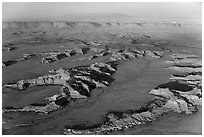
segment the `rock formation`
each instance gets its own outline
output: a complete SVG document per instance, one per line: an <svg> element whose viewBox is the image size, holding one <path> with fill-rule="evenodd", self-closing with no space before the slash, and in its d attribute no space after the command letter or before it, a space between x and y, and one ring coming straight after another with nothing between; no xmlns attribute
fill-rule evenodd
<svg viewBox="0 0 204 137"><path fill-rule="evenodd" d="M21 58L14 59L12 60L4 61L2 62L2 66L5 66L3 67L8 66L13 65L13 64L27 60L34 57L35 56L37 55L34 53L24 53L24 56Z"/></svg>
<svg viewBox="0 0 204 137"><path fill-rule="evenodd" d="M185 73L194 73L192 72L201 73L202 71L202 61L199 60L197 55L189 54L173 54L170 56L174 59L170 61L166 61L166 63L173 65L172 66L166 69L170 69L178 71Z"/></svg>
<svg viewBox="0 0 204 137"><path fill-rule="evenodd" d="M162 57L163 52L157 51L153 51L143 50L145 51L141 50L140 51L138 50L124 50L117 52L113 52L111 57L110 58L111 61L122 60L127 60L136 58L143 57L147 55L152 57L153 58L157 58L157 59Z"/></svg>
<svg viewBox="0 0 204 137"><path fill-rule="evenodd" d="M157 88L159 89L154 89L149 92L149 94L156 96L154 100L150 101L143 105L139 108L138 109L126 112L111 112L107 114L106 121L102 124L99 126L93 128L93 127L84 126L83 129L78 128L76 128L81 126L69 127L67 126L64 130L65 135L66 134L107 134L111 132L111 131L124 129L150 122L154 120L158 117L171 111L178 113L181 113L190 114L197 111L196 106L200 105L202 104L202 100L201 95L201 91L197 89L196 88L192 90L187 92L177 91L171 91L171 89L165 88Z"/></svg>
<svg viewBox="0 0 204 137"><path fill-rule="evenodd" d="M31 54L30 53L26 54L25 53L23 58L19 58L7 61L3 61L2 66L9 66L14 64L31 58L37 56L43 56L42 61L40 62L48 64L62 59L76 55L77 53L80 54L85 54L89 51L91 51L95 53L97 53L87 58L80 59L76 59L79 60L87 59L90 60L95 59L99 57L103 57L109 55L111 55L110 60L112 61L125 60L133 58L138 58L138 56L143 57L146 55L150 56L154 58L161 58L163 53L164 52L159 51L139 50L116 50L112 49L98 48L97 46L107 43L106 41L95 41L90 43L90 45L92 45L92 47L85 47L70 49L68 49L64 51L51 51L39 53L35 53ZM72 60L75 61L77 61L76 60Z"/></svg>
<svg viewBox="0 0 204 137"><path fill-rule="evenodd" d="M3 46L2 49L2 51L11 51L17 49L16 47L11 47Z"/></svg>
<svg viewBox="0 0 204 137"><path fill-rule="evenodd" d="M100 23L94 22L88 22L91 24L96 27L100 27L102 25Z"/></svg>
<svg viewBox="0 0 204 137"><path fill-rule="evenodd" d="M48 114L48 113L56 110L63 107L64 105L68 103L70 99L77 99L90 97L91 91L97 88L101 88L109 86L114 80L113 76L112 75L116 72L118 64L117 62L113 62L99 63L95 63L88 66L81 66L73 68L67 69L51 70L49 75L43 76L35 79L21 80L13 84L6 84L2 87L7 88L11 88L19 90L25 90L34 86L44 86L55 85L62 86L61 92L58 94L45 98L46 103L48 104L42 105L38 104L34 106L32 105L26 106L22 108L4 108L4 112L28 112L33 111L35 112Z"/></svg>
<svg viewBox="0 0 204 137"><path fill-rule="evenodd" d="M173 81L159 85L150 91L149 94L155 96L155 99L148 102L143 105L137 109L124 112L109 112L106 117L104 122L98 125L92 126L83 125L67 126L65 127L64 132L66 134L108 134L113 131L128 128L150 122L154 120L158 117L167 113L171 111L177 113L191 114L197 111L197 106L202 105L202 96L201 85L191 85L193 84L179 82L178 80L188 81L193 80L201 81L201 75L191 75L194 74L198 74L195 68L189 74L189 72L181 76L182 77L172 75L170 79ZM190 55L186 57L195 57ZM181 57L185 57L182 54Z"/></svg>
<svg viewBox="0 0 204 137"><path fill-rule="evenodd" d="M138 50L124 49L120 50L112 49L111 48L107 50L107 49L98 48L92 47L94 48L90 48L90 51L92 51L96 53L97 54L91 55L93 56L77 59L78 60L82 60L86 59L90 60L95 59L99 57L103 57L109 55L110 55L110 61L128 60L134 59L138 59L138 58L146 56L146 55L152 57L150 58L154 58L158 59L163 57L162 56L163 52L161 51L156 51L142 50ZM77 60L72 60L75 61Z"/></svg>

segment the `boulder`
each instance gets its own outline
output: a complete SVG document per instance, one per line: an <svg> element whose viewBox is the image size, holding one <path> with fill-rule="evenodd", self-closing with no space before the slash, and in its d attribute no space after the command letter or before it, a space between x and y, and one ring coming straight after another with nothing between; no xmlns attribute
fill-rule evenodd
<svg viewBox="0 0 204 137"><path fill-rule="evenodd" d="M168 109L178 113L181 113L182 111L180 109L178 102L177 102L174 100L168 100L164 106L165 109Z"/></svg>

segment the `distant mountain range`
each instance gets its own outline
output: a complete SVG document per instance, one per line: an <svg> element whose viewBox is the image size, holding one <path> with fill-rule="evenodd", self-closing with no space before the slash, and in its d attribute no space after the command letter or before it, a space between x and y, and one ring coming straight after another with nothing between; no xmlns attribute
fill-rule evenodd
<svg viewBox="0 0 204 137"><path fill-rule="evenodd" d="M63 16L62 19L70 20L68 19L75 20L100 20L107 19L105 20L109 19L107 20L112 19L116 19L129 18L133 16L117 13L89 13L87 14L71 14L66 16L65 19Z"/></svg>
<svg viewBox="0 0 204 137"><path fill-rule="evenodd" d="M183 19L169 18L165 19L159 18L152 18L138 17L136 16L119 13L111 12L94 12L96 13L91 12L89 13L69 13L62 15L57 16L49 15L48 15L45 17L40 16L40 15L37 17L28 18L30 17L25 18L21 17L22 18L3 19L3 22L40 22L59 21L57 22L64 21L80 21L84 22L95 21L100 21L104 22L111 21L109 22L115 21L119 22L123 21L128 22L128 21L149 22L160 22L160 23L164 22L173 23L171 22L183 23L192 24L190 23L197 24L202 24L202 20L198 19Z"/></svg>
<svg viewBox="0 0 204 137"><path fill-rule="evenodd" d="M2 21L82 21L99 20L115 20L120 19L133 18L132 16L119 13L67 13L69 14L58 16L54 16L56 17L49 15L45 17L26 18L21 18L11 19L13 20L9 19L5 19Z"/></svg>

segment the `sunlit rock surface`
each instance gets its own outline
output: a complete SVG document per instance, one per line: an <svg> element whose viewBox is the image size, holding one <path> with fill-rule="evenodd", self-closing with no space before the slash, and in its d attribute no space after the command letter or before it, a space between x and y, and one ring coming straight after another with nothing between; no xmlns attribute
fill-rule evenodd
<svg viewBox="0 0 204 137"><path fill-rule="evenodd" d="M168 89L154 89L149 92L149 94L154 95L156 96L155 100L153 100L140 108L131 112L110 112L107 116L105 123L100 126L95 128L89 127L82 127L85 129L80 129L80 125L79 127L67 127L64 131L65 134L99 134L110 133L110 132L115 130L119 130L132 127L138 125L150 122L154 120L158 117L170 111L172 111L177 113L181 113L190 114L197 111L196 107L197 105L201 105L202 99L203 98L200 98L196 95L192 95L188 93L184 92L175 92L177 91L172 92Z"/></svg>
<svg viewBox="0 0 204 137"><path fill-rule="evenodd" d="M198 58L198 56L197 55L189 54L172 54L171 57L175 59L184 59L189 58L187 59L192 58Z"/></svg>
<svg viewBox="0 0 204 137"><path fill-rule="evenodd" d="M185 68L185 74L181 75L173 74L170 78L171 82L158 85L156 88L151 90L148 94L155 96L155 99L146 103L139 108L126 112L109 112L105 121L103 124L91 127L87 127L82 125L78 125L70 127L67 126L64 130L64 134L107 134L115 130L121 130L153 121L158 117L171 111L177 113L191 114L197 111L197 106L202 104L202 97L201 86L202 76L201 78L202 71L200 67L196 68L191 67L177 67L176 71L180 71ZM157 59L161 58L163 53L158 51L151 52L149 51L125 50L121 50L107 53L111 54L110 62L102 63L96 63L86 66L81 66L73 68L67 69L63 69L53 70L49 71L50 74L45 76L39 77L35 79L21 80L13 84L6 84L2 87L7 88L11 88L19 90L25 90L34 86L41 86L58 85L62 86L60 93L45 98L45 104L39 104L37 103L22 107L23 108L14 108L9 106L3 109L3 113L16 112L34 112L39 113L48 114L59 109L64 107L68 104L71 99L81 99L89 97L92 90L96 88L101 88L109 86L115 79L111 76L117 71L118 61L123 60L129 60L132 58L137 58L137 56L143 57L147 55ZM190 58L195 56L187 56L178 55L180 56L173 55L174 58L179 59L181 63L183 58L185 63L186 58ZM53 56L57 57L58 53L54 52L55 53L43 53ZM191 65L198 65L192 62L188 59L187 61L191 63ZM105 51L100 51L98 55L106 53ZM84 54L81 49L76 52ZM170 66L169 69L175 68L175 66ZM178 80L187 82L185 83L179 82ZM178 61L176 63L180 64ZM174 65L173 63L170 64Z"/></svg>
<svg viewBox="0 0 204 137"><path fill-rule="evenodd" d="M14 47L3 46L2 49L2 51L6 52L11 51L16 49L18 48Z"/></svg>
<svg viewBox="0 0 204 137"><path fill-rule="evenodd" d="M192 72L201 73L202 71L202 61L200 59L196 59L199 57L197 55L187 54L173 54L170 56L174 59L171 61L166 61L166 63L168 63L172 64L172 66L166 69L170 69L186 73L194 73Z"/></svg>
<svg viewBox="0 0 204 137"><path fill-rule="evenodd" d="M138 125L150 122L154 120L158 117L162 115L171 111L178 113L181 113L190 114L197 111L196 107L197 105L201 105L202 99L197 95L200 92L195 89L195 90L187 92L177 91L170 91L170 89L166 88L164 89L160 88L158 89L154 89L149 92L149 94L154 95L156 96L155 100L150 101L140 108L136 110L128 112L110 112L107 116L105 123L100 126L96 128L88 127L82 127L86 129L82 129L75 127L67 127L64 131L65 134L99 134L110 133L110 132L115 130L119 130L132 127ZM194 92L197 94L192 94L190 93Z"/></svg>
<svg viewBox="0 0 204 137"><path fill-rule="evenodd" d="M67 126L64 130L64 134L108 134L113 131L128 128L150 122L156 120L156 118L169 112L172 112L186 114L191 114L197 111L197 106L202 105L202 92L200 88L200 85L180 82L177 80L186 81L195 81L193 80L201 81L202 79L201 75L189 75L192 74L197 74L197 69L193 68L190 72L188 71L182 76L173 76L169 79L174 80L167 83L161 84L156 87L149 92L149 94L155 96L155 99L146 103L139 108L130 111L124 112L111 112L107 115L105 120L103 124L90 127L85 125L81 126L80 125L72 126ZM172 55L172 57L181 59L186 58L194 58L194 55L189 55L187 56L178 54L180 55ZM153 56L154 58L153 54L149 54Z"/></svg>
<svg viewBox="0 0 204 137"><path fill-rule="evenodd" d="M12 84L6 84L2 87L7 88L11 88L16 89L21 91L34 86L41 86L58 85L63 87L60 94L52 95L54 96L45 98L45 101L49 101L45 105L41 106L40 104L36 104L35 106L26 106L22 108L11 108L13 107L4 108L4 112L28 112L33 111L35 112L48 114L48 113L56 110L62 107L59 103L60 101L63 106L67 104L70 99L80 99L90 97L91 91L95 89L96 88L102 88L107 87L115 80L112 75L116 72L118 64L117 62L108 62L106 63L96 63L92 64L89 66L81 66L73 68L68 69L64 69L54 70L48 71L53 74L50 74L45 76L39 77L35 79L21 80L16 83Z"/></svg>

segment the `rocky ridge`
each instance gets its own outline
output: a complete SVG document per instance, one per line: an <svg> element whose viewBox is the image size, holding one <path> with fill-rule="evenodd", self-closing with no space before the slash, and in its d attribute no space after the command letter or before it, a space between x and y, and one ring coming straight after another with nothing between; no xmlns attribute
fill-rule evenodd
<svg viewBox="0 0 204 137"><path fill-rule="evenodd" d="M19 58L7 61L3 61L2 64L3 67L12 65L17 63L20 62L30 59L36 56L36 54L34 53L24 53L24 56L21 58Z"/></svg>
<svg viewBox="0 0 204 137"><path fill-rule="evenodd" d="M100 63L96 63L86 66L79 66L74 68L66 69L52 70L49 75L47 75L33 79L23 80L21 80L15 83L11 84L6 84L2 87L5 88L10 88L22 91L35 86L44 86L55 85L62 86L60 93L52 96L53 97L49 97L45 98L46 104L43 105L39 104L33 106L33 105L26 106L22 108L16 108L8 107L4 108L4 112L28 112L33 111L35 112L48 114L48 113L56 110L64 106L68 103L70 99L78 99L90 97L91 91L97 88L99 88L108 87L114 80L113 75L116 71L117 70L118 62L116 62L110 61L112 62Z"/></svg>
<svg viewBox="0 0 204 137"><path fill-rule="evenodd" d="M83 55L90 51L90 52L94 52L94 55L91 56L87 58L82 58L76 60L83 60L86 59L90 60L108 55L111 55L113 59L114 58L121 58L125 59L125 58L121 56L127 56L126 53L116 53L116 51L117 50L104 48L104 46L115 44L117 42L105 41L87 41L79 39L65 38L66 39L60 38L56 38L56 41L61 41L73 43L77 45L80 45L80 47L72 49L67 49L63 51L51 51L39 53L31 53L33 54L28 53L24 53L24 56L21 58L15 58L10 60L4 61L3 60L2 66L4 67L12 65L32 58L38 56L42 56L42 58L41 62L44 63L48 64L68 57L74 56L78 53ZM134 39L138 41L139 39L139 42L132 44L153 44L153 46L157 45L150 38L152 37L145 35L139 35L139 36L133 33L124 33L116 35L114 36L117 37L121 39L133 40ZM155 51L143 50L142 56L147 55L151 56L155 58L161 58L161 54L160 51ZM3 51L10 51L16 48L14 47L9 47L3 46ZM33 40L29 41L33 43L37 42L38 44L41 40L39 37L40 41ZM134 51L129 51L134 53L128 53L131 57L131 54L136 54L136 52ZM53 42L53 38L48 41ZM12 43L11 43L7 45L12 45ZM138 54L142 55L138 52L137 56ZM77 61L75 60L73 60L73 61Z"/></svg>
<svg viewBox="0 0 204 137"><path fill-rule="evenodd" d="M40 77L34 79L22 80L12 84L6 84L2 87L6 88L10 88L15 89L20 91L25 90L34 86L47 86L52 85L61 86L70 94L66 94L66 96L63 96L64 101L76 98L76 99L85 98L89 97L92 90L96 88L101 88L109 86L115 79L111 76L116 72L119 61L126 60L135 59L146 56L149 56L157 59L162 57L163 52L157 51L152 51L154 52L149 51L135 50L126 49L118 50L111 49L89 48L76 48L73 50L67 50L64 52L50 51L52 52L42 52L41 56L48 55L47 59L43 58L42 63L50 63L57 60L70 56L74 56L76 53L85 54L90 50L96 52L96 54L87 58L90 60L98 57L110 55L110 60L105 63L97 63L86 66L81 66L73 68L68 69L64 69L54 70L50 71L50 74ZM32 111L44 113L46 114L55 110L62 108L54 103L59 99L55 98L56 100L50 102L45 105L41 106L31 106L26 106L22 108L18 109L14 108L4 109L4 112L19 111ZM53 97L60 96L61 98L61 93L58 96L58 94ZM62 89L62 93L64 93L63 91Z"/></svg>
<svg viewBox="0 0 204 137"><path fill-rule="evenodd" d="M196 80L201 82L201 75L199 76L196 75L196 78L192 77L188 77L190 72L192 74L197 73L196 69L195 71L191 71L187 73L185 79L182 77L176 77L176 79L171 77L171 81L168 83L161 84L150 91L149 94L155 96L155 99L146 103L139 108L125 112L112 112L108 113L105 120L103 124L92 126L83 125L67 126L64 130L64 134L108 134L113 131L118 130L134 127L134 126L144 124L153 121L158 117L167 113L171 111L178 113L191 114L197 112L197 106L202 105L202 85L196 84L190 84L185 81ZM189 57L189 56L182 55L182 61ZM187 60L193 64L194 60ZM173 55L173 59L176 60L177 58ZM189 55L194 58L194 55ZM180 71L179 69L175 71Z"/></svg>
<svg viewBox="0 0 204 137"><path fill-rule="evenodd" d="M66 134L108 134L113 131L132 127L153 121L158 117L171 111L177 113L191 114L197 111L197 106L202 105L202 64L196 55L176 54L171 54L172 60L166 61L165 63L170 66L165 69L174 70L170 78L170 82L159 85L150 91L149 94L155 96L155 99L148 102L138 108L124 112L109 112L106 117L106 120L101 124L93 126L81 125L69 126L65 127L64 132ZM21 108L5 107L3 110L4 113L13 112L34 112L46 114L64 107L72 99L78 99L90 97L90 92L95 89L109 86L114 80L113 75L116 71L120 60L129 60L133 58L138 58L148 56L158 59L162 57L163 52L157 51L148 51L124 49L125 50L114 50L110 49L108 50L97 50L97 57L102 56L105 54L110 55L110 61L103 63L96 63L85 66L80 66L73 68L67 69L51 70L49 75L27 80L21 80L13 84L8 84L4 85L4 88L12 88L20 91L35 86L40 86L57 85L62 86L60 93L44 98L45 104L41 104L35 103ZM55 52L42 53L44 54L53 56L56 56ZM84 55L84 52L80 49L75 51ZM180 73L173 73L178 71ZM72 51L68 51L69 54Z"/></svg>

